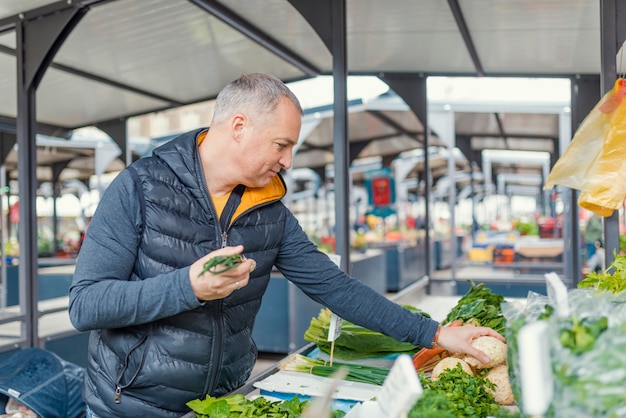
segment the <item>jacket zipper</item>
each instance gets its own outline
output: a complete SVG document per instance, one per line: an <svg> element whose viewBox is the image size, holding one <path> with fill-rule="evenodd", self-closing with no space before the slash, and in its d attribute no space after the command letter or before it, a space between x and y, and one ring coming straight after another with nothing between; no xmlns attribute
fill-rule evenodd
<svg viewBox="0 0 626 418"><path fill-rule="evenodd" d="M214 353L214 367L212 367L208 376L206 393L211 394L216 384L217 376L221 368L223 349L222 338L223 340L222 313L223 302L220 300L217 307L217 319L214 321L215 325L215 334L213 351ZM226 247L228 242L228 231L233 216L240 202L245 189L244 185L238 185L231 194L222 212L222 216L219 218L218 225L220 232L221 244L221 248Z"/></svg>
<svg viewBox="0 0 626 418"><path fill-rule="evenodd" d="M132 346L128 352L125 357L124 363L119 373L116 383L114 401L117 405L121 403L122 391L131 385L135 380L141 371L147 354L148 346L144 347L141 357L140 362L135 372L126 384L122 383L123 374L127 369L129 365L130 357L136 349L140 347L143 343L147 341L149 335L144 335L136 344Z"/></svg>
<svg viewBox="0 0 626 418"><path fill-rule="evenodd" d="M221 320L222 302L220 299L217 310L219 314L218 318L215 322L216 336L213 341L218 342L213 348L215 363L215 367L211 368L207 381L205 394L211 394L215 386L218 373L221 366L223 351L222 342L222 324ZM242 189L238 191L238 198L234 197L232 203L230 197L227 202L218 223L218 227L220 232L221 248L227 247L228 241L228 230L231 224L232 218L239 204L239 201L245 190L245 186L239 185ZM253 209L275 202L275 199L248 209L243 212L240 216L251 211ZM212 203L210 205L216 218L216 212ZM235 194L235 189L232 193Z"/></svg>
<svg viewBox="0 0 626 418"><path fill-rule="evenodd" d="M222 301L220 300L217 308L218 316L214 321L215 327L215 334L213 352L214 366L210 368L210 372L207 381L206 394L210 394L212 393L216 383L217 376L221 368L223 350L222 341L223 335L221 317L222 305Z"/></svg>

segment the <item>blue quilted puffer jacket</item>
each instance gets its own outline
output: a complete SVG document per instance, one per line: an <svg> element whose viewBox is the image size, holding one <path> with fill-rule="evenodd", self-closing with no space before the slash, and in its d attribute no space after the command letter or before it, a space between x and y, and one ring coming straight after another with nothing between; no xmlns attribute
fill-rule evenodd
<svg viewBox="0 0 626 418"><path fill-rule="evenodd" d="M234 245L245 243L245 255L258 263L248 285L224 299L207 302L195 309L143 325L98 331L91 336L99 341L90 343L90 359L99 373L89 375L88 385L93 385L99 397L117 398L124 416L180 416L187 409L182 400L189 400L209 394L220 396L242 385L249 376L255 362L257 352L251 333L281 240L286 209L279 201L283 194L271 197L237 218L227 230L227 242L223 242L221 230L209 201L201 170L190 171L184 164L193 158L182 158L191 155L194 141L182 137L158 149L154 158L139 160L130 168L142 194L144 224L139 253L131 280L154 277L161 273L188 266L201 257L225 244ZM149 410L150 399L182 413ZM187 134L195 138L198 132Z"/></svg>

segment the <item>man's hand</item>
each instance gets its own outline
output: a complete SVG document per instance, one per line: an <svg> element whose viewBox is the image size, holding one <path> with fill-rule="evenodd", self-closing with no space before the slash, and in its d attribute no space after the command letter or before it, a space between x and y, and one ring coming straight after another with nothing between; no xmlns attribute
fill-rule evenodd
<svg viewBox="0 0 626 418"><path fill-rule="evenodd" d="M210 253L199 259L191 265L189 272L189 277L193 291L199 300L212 300L221 299L229 295L233 292L247 285L251 274L256 264L254 260L246 259L232 268L217 274L207 271L201 274L205 269L205 264L211 259L218 256L228 256L242 253L243 245L232 247L225 247ZM218 271L225 269L219 269L217 265Z"/></svg>
<svg viewBox="0 0 626 418"><path fill-rule="evenodd" d="M471 346L472 341L476 338L482 336L492 336L504 342L505 338L494 330L487 327L479 327L468 325L459 327L442 327L440 333L438 340L437 345L453 353L463 353L471 356L485 363L489 363L489 358L481 351Z"/></svg>

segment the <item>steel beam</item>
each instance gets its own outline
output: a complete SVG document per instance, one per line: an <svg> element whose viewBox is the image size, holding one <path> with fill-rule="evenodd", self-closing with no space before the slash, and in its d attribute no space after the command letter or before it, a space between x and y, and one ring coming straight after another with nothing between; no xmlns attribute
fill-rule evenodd
<svg viewBox="0 0 626 418"><path fill-rule="evenodd" d="M88 9L78 8L68 8L60 11L30 20L26 19L20 22L16 27L17 53L16 57L17 71L17 118L16 122L17 142L20 151L18 155L18 176L20 180L19 195L19 236L20 262L18 271L20 286L20 305L24 311L25 344L31 347L40 345L38 334L38 300L39 296L38 285L38 261L36 199L37 180L36 171L37 166L36 151L36 90L54 56L73 29L86 13Z"/></svg>
<svg viewBox="0 0 626 418"><path fill-rule="evenodd" d="M314 77L320 75L320 70L311 63L270 36L219 2L214 0L188 0L193 4L204 10L255 42L262 46L300 70L310 77Z"/></svg>

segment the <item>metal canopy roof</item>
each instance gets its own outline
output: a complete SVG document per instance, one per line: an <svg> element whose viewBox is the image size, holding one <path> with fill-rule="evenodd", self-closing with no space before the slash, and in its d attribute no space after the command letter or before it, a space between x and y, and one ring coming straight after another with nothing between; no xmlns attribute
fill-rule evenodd
<svg viewBox="0 0 626 418"><path fill-rule="evenodd" d="M380 108L376 105L378 100L368 103L361 100L356 100L349 103L347 120L350 146L351 161L357 158L380 157L388 163L403 152L424 147L424 127L417 117L402 103L394 108ZM303 139L295 155L293 164L295 168L310 168L320 171L327 165L332 164L334 159L333 148L333 112L331 106L307 110L303 120L304 131L311 130ZM436 136L430 140L436 145L443 145Z"/></svg>
<svg viewBox="0 0 626 418"><path fill-rule="evenodd" d="M37 156L38 163L37 170L37 177L40 182L50 182L72 180L77 179L89 185L89 179L94 175L100 175L108 171L118 171L124 169L124 163L117 158L120 154L119 148L115 143L104 141L68 141L61 139L41 137L37 138L38 151ZM7 175L9 179L18 179L18 168L17 147L13 147L9 152L4 162Z"/></svg>
<svg viewBox="0 0 626 418"><path fill-rule="evenodd" d="M138 0L94 1L4 0L0 6L0 72L4 75L0 81L0 115L16 117L16 35L10 24L23 16L27 19L72 7L89 6L89 10L72 31L55 56L38 89L37 118L39 122L66 128L76 128L105 121L214 98L221 87L239 74L251 72L269 72L285 80L294 80L332 72L332 57L324 42L294 6L306 2L281 0L230 0L221 2L209 0ZM347 48L348 70L352 73L378 74L388 72L464 75L555 75L600 74L600 9L597 0L504 1L500 0L475 0L471 2L410 0L347 0Z"/></svg>

